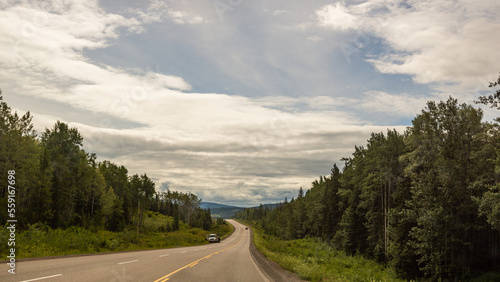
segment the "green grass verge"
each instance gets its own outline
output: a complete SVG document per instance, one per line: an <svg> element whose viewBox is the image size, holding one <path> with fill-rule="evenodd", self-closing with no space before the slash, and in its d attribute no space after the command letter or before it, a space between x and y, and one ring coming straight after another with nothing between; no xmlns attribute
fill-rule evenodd
<svg viewBox="0 0 500 282"><path fill-rule="evenodd" d="M221 239L221 240L226 238L230 236L234 231L235 230L234 226L226 222L227 223L223 225L219 225L212 227L211 232L214 233L218 234Z"/></svg>
<svg viewBox="0 0 500 282"><path fill-rule="evenodd" d="M231 232L231 225L227 224L214 226L209 232L198 228L188 228L186 224L181 224L180 230L169 232L153 231L149 230L137 234L136 230L130 230L122 232L99 231L95 232L79 227L71 227L65 230L59 229L52 229L45 225L37 224L31 226L26 230L16 232L16 259L53 256L85 254L104 252L140 250L190 246L208 244L205 239L207 234L212 233L217 233L221 236L225 236ZM9 234L5 227L0 230L0 242L5 242L0 245L0 256L5 260L11 247L8 246L7 242Z"/></svg>
<svg viewBox="0 0 500 282"><path fill-rule="evenodd" d="M372 260L367 259L361 256L350 256L341 251L333 249L330 245L313 238L293 240L282 240L275 237L265 234L263 230L253 226L254 242L257 249L269 259L278 263L286 270L296 273L303 279L313 281L405 281L398 279L394 270L386 267Z"/></svg>

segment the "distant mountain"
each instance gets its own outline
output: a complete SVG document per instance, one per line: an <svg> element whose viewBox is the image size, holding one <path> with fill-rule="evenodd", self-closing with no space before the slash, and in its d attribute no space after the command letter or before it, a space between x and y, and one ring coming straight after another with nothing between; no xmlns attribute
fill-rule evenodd
<svg viewBox="0 0 500 282"><path fill-rule="evenodd" d="M237 208L234 206L232 206L221 204L209 202L201 202L200 207L203 209L210 209L227 208Z"/></svg>
<svg viewBox="0 0 500 282"><path fill-rule="evenodd" d="M231 207L227 208L211 209L211 215L214 217L218 217L226 219L232 218L235 214L239 212L244 210L244 208L240 207Z"/></svg>
<svg viewBox="0 0 500 282"><path fill-rule="evenodd" d="M228 219L235 215L236 213L244 210L246 208L233 206L209 202L202 202L200 205L201 208L206 209L210 209L212 217L220 217L226 219ZM266 208L273 209L279 205L280 204L263 204L263 208ZM247 208L250 209L259 208L260 205L258 206Z"/></svg>
<svg viewBox="0 0 500 282"><path fill-rule="evenodd" d="M209 202L202 202L200 205L201 208L206 209L210 209L211 213L212 216L221 218L228 219L238 212L244 210L244 208L240 207L232 206L221 204Z"/></svg>

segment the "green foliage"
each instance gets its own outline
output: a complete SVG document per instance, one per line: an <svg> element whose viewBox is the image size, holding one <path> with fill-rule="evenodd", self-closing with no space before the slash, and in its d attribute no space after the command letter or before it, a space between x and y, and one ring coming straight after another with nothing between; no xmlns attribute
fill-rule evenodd
<svg viewBox="0 0 500 282"><path fill-rule="evenodd" d="M98 164L99 172L103 175L107 189L112 189L116 197L115 201L113 203L113 211L110 216L106 220L106 228L112 231L120 231L124 229L126 225L131 223L134 205L133 198L130 188L129 178L127 174L128 172L126 168L122 166L118 166L110 161L104 161Z"/></svg>
<svg viewBox="0 0 500 282"><path fill-rule="evenodd" d="M476 282L485 282L496 281L500 281L500 273L496 272L488 272L476 278L471 279L471 281Z"/></svg>
<svg viewBox="0 0 500 282"><path fill-rule="evenodd" d="M155 212L147 211L143 221L143 231L146 232L167 232L168 226L172 224L173 220L173 218L168 216L163 215L157 212Z"/></svg>
<svg viewBox="0 0 500 282"><path fill-rule="evenodd" d="M85 174L81 169L86 169L85 156L80 152L83 139L76 128L69 128L67 124L58 121L54 126L52 130L46 129L41 138L41 146L47 153L50 166L53 172L52 177L51 196L52 194L52 210L56 210L50 223L52 227L65 227L70 226L76 219L77 215L75 212L77 201L72 200L80 195L78 188L85 188L83 187L78 187L78 175ZM82 179L83 182L88 179Z"/></svg>
<svg viewBox="0 0 500 282"><path fill-rule="evenodd" d="M496 158L494 161L494 175L496 180L495 184L485 185L489 189L480 197L475 198L476 202L479 206L479 214L487 219L487 221L491 226L494 230L500 231L500 149L496 149ZM492 128L492 131L498 131L498 128ZM483 183L477 180L478 185L483 184Z"/></svg>
<svg viewBox="0 0 500 282"><path fill-rule="evenodd" d="M484 158L478 158L475 152L481 150L484 145L480 135L484 128L481 122L482 112L467 105L458 105L457 101L451 98L447 101L438 103L429 102L426 109L414 119L408 142L411 152L405 156L412 164L407 168L406 173L412 180L412 198L407 202L414 214L417 225L413 227L410 233L410 243L419 257L419 265L425 275L436 279L443 277L460 277L468 273L471 265L467 258L474 255L475 234L481 226L476 219L478 215L478 209L473 197L483 195L486 187L471 187L478 177L491 170L483 166ZM477 171L479 167L486 171Z"/></svg>
<svg viewBox="0 0 500 282"><path fill-rule="evenodd" d="M342 251L338 251L329 244L317 238L312 238L289 240L283 240L271 235L266 235L263 230L254 227L254 242L258 250L270 259L279 263L283 268L296 273L303 279L311 281L399 281L394 271L386 268L382 265L361 256L351 256Z"/></svg>
<svg viewBox="0 0 500 282"><path fill-rule="evenodd" d="M491 225L493 229L500 231L500 187L496 186L497 187L491 188L489 192L484 193L483 197L479 201L479 207L480 215L487 217L487 222Z"/></svg>
<svg viewBox="0 0 500 282"><path fill-rule="evenodd" d="M2 100L1 91L0 92L0 176L0 205L6 208L8 187L7 176L7 171L15 171L15 184L11 186L16 187L16 215L18 220L18 224L24 225L31 216L44 220L48 220L52 218L52 214L50 211L50 199L51 197L49 188L51 180L47 175L40 156L42 152L39 147L36 137L36 133L33 129L31 114L28 112L22 116L18 116L17 112L12 112L11 108ZM1 222L6 222L8 214L3 211L0 215ZM46 201L38 203L39 198Z"/></svg>
<svg viewBox="0 0 500 282"><path fill-rule="evenodd" d="M217 224L211 227L210 233L214 233L219 235L220 238L223 239L229 236L233 233L235 228L234 227L233 225L229 224L224 220L221 224Z"/></svg>
<svg viewBox="0 0 500 282"><path fill-rule="evenodd" d="M71 128L68 124L58 121L51 129L47 129L38 137L33 129L32 118L29 112L22 116L12 111L2 99L0 90L0 174L6 176L8 171L15 171L16 207L17 230L20 234L21 242L24 235L34 240L24 242L23 247L27 256L51 254L72 253L98 252L102 249L121 249L129 243L138 248L142 245L143 235L147 237L154 233L169 232L182 232L188 227L198 227L204 230L195 232L197 236L211 229L213 225L210 211L198 208L201 201L195 194L168 191L159 193L155 188L155 182L145 174L129 176L126 168L107 161L97 163L95 154L86 152L82 149L83 139L77 128ZM0 205L7 208L8 194L7 177L1 177L0 182ZM0 221L6 222L8 213L0 213ZM199 237L193 237L189 244L199 241ZM152 242L151 245L160 246L166 245ZM33 239L39 235L42 239Z"/></svg>
<svg viewBox="0 0 500 282"><path fill-rule="evenodd" d="M497 89L494 94L492 94L488 96L482 96L477 99L479 100L474 103L481 104L490 105L491 109L492 108L500 109L500 89ZM500 85L500 77L496 80L498 81L490 82L489 87L495 87Z"/></svg>
<svg viewBox="0 0 500 282"><path fill-rule="evenodd" d="M341 173L335 164L330 176L320 176L305 193L301 187L297 199L279 205L274 209L247 209L236 214L236 218L254 221L266 233L264 241L281 246L276 240L286 240L316 238L324 240L331 247L346 254L371 258L392 267L400 277L407 279L423 278L435 280L450 279L470 279L485 272L498 270L498 256L500 245L500 124L482 122L482 111L465 104L458 104L457 100L450 97L447 101L429 102L426 107L413 121L413 125L402 135L394 130L388 130L386 134L373 132L366 146L356 146L352 157L341 159L346 163ZM314 265L309 265L307 269L322 272ZM324 278L304 275L314 280ZM289 260L297 260L297 254Z"/></svg>
<svg viewBox="0 0 500 282"><path fill-rule="evenodd" d="M165 232L166 225L174 219L154 212L147 212L144 221L144 233L138 234L132 229L119 232L114 232L103 230L96 231L94 232L82 227L74 226L64 229L58 228L53 230L50 226L38 223L29 226L26 230L18 232L16 239L17 251L16 257L23 258L53 256L91 253L115 251L122 251L157 248L165 248L197 245L206 244L205 236L209 233L217 233L223 238L232 232L227 223L214 226L211 230L207 231L197 228L191 228L185 224L181 224L180 230L173 232ZM0 230L0 240L5 242L9 235L9 231L5 227ZM8 248L7 244L0 244L0 255L4 257L8 256Z"/></svg>

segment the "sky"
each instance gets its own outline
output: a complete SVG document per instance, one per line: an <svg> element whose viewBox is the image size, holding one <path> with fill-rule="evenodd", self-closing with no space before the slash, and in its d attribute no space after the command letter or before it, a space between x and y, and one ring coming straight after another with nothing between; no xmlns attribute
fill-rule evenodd
<svg viewBox="0 0 500 282"><path fill-rule="evenodd" d="M444 100L451 96L463 103L472 103L478 96L492 93L488 83L497 80L500 70L500 36L500 2L496 0L354 0L350 1L252 0L148 0L142 1L82 0L20 1L0 0L0 87L5 101L20 115L30 110L36 131L42 132L59 120L77 128L84 138L84 150L97 154L99 160L109 160L128 169L130 175L145 173L154 180L158 191L172 190L195 193L204 201L241 206L254 206L260 203L273 203L296 196L300 187L309 189L313 180L329 174L334 162L342 168L341 158L351 156L355 146L365 145L372 132L385 132L389 129L404 131L430 100ZM495 118L499 112L483 107L486 120Z"/></svg>

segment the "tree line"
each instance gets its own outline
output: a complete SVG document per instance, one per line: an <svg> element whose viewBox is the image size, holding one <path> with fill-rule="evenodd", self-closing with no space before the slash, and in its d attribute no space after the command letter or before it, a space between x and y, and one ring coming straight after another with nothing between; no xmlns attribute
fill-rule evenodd
<svg viewBox="0 0 500 282"><path fill-rule="evenodd" d="M79 226L94 230L122 231L126 228L136 228L141 231L145 211L154 211L174 218L173 223L166 230L178 230L180 222L185 222L190 226L209 230L212 225L210 210L204 210L199 207L201 201L195 194L172 191L161 192L155 189L155 182L145 174L129 176L126 168L107 161L97 162L95 154L87 152L83 149L83 138L76 128L71 128L65 123L57 121L54 126L38 135L33 128L32 117L29 112L21 116L15 112L4 102L0 90L0 176L0 206L5 207L5 211L0 213L0 221L5 223L10 218L7 212L8 192L8 171L15 171L16 207L15 218L21 230L31 224L40 223L46 224L53 228L66 228L72 226Z"/></svg>
<svg viewBox="0 0 500 282"><path fill-rule="evenodd" d="M245 210L237 214L237 218L255 220L267 233L287 240L308 237L317 237L350 254L361 254L394 267L402 278L459 279L470 277L485 272L499 270L500 234L500 118L493 122L483 122L483 111L466 104L460 104L451 97L446 101L428 102L426 108L412 120L412 124L403 134L391 129L384 133L372 133L365 146L356 146L351 157L342 159L344 166L341 171L335 163L329 176L320 176L306 192L301 187L297 198L286 201L274 209L260 208ZM487 99L483 99L482 103L492 103Z"/></svg>

